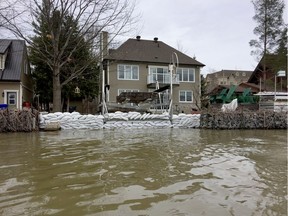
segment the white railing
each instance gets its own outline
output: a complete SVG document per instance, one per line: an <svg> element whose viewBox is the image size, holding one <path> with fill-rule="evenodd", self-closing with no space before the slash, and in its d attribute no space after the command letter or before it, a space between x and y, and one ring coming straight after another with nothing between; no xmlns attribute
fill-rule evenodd
<svg viewBox="0 0 288 216"><path fill-rule="evenodd" d="M147 76L147 84L151 84L156 83L157 80L159 83L160 84L170 84L171 75L169 74L162 74L154 75L156 74L152 74ZM172 84L179 84L179 75L177 74L175 75L173 75L172 80Z"/></svg>

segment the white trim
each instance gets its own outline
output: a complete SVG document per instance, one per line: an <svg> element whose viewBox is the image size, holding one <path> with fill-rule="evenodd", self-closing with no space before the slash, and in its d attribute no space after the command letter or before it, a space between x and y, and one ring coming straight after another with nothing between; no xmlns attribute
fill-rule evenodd
<svg viewBox="0 0 288 216"><path fill-rule="evenodd" d="M124 80L135 81L139 81L139 75L140 77L139 69L139 65L129 64L117 64L117 79L120 80ZM131 67L131 79L129 79L125 78L125 67L129 67L127 66ZM124 66L124 78L119 78L119 66ZM133 69L134 65L137 69L137 79L133 79Z"/></svg>
<svg viewBox="0 0 288 216"><path fill-rule="evenodd" d="M181 78L182 78L180 81L180 75L179 78L179 82L191 83L195 83L196 81L196 69L194 68L178 67L176 71L176 74L178 74L178 70L181 70ZM183 81L183 69L187 69L188 71L188 81ZM190 77L189 75L191 71L193 74L194 81L193 79L193 81L189 81L189 77Z"/></svg>
<svg viewBox="0 0 288 216"><path fill-rule="evenodd" d="M179 103L193 103L194 99L193 92L192 90L179 90L179 99ZM185 101L181 101L180 99L181 97L181 93L180 95L181 92L185 92ZM191 101L187 101L187 92L191 92Z"/></svg>
<svg viewBox="0 0 288 216"><path fill-rule="evenodd" d="M22 110L23 98L23 88L26 87L22 85L22 82L20 82L20 91L19 102L19 106L18 110L20 107L20 105Z"/></svg>
<svg viewBox="0 0 288 216"><path fill-rule="evenodd" d="M7 101L8 97L7 99L7 94L8 92L12 92L16 93L16 108L19 109L20 109L20 101L19 90L15 90L11 89L12 90L4 90L4 103L7 104L8 104ZM22 99L21 100L22 102ZM9 106L8 107L9 109Z"/></svg>
<svg viewBox="0 0 288 216"><path fill-rule="evenodd" d="M110 84L110 72L109 74L110 70L110 62L108 61L106 76L107 74L107 84L110 85L109 82ZM108 103L110 100L110 90L108 90L108 92L106 96L107 96L106 99Z"/></svg>

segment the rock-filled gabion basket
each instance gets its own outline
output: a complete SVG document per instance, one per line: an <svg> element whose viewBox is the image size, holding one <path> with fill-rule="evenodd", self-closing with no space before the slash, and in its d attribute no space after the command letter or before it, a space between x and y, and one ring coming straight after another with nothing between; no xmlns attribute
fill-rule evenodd
<svg viewBox="0 0 288 216"><path fill-rule="evenodd" d="M224 112L218 111L220 112L212 112L202 113L200 119L200 128L207 129L287 129L287 113L285 112L261 111L253 112L244 112L240 111L232 112Z"/></svg>
<svg viewBox="0 0 288 216"><path fill-rule="evenodd" d="M39 120L38 119L39 113L37 110L33 109L13 110L6 109L4 110L0 110L0 132L31 132L39 129L38 124Z"/></svg>

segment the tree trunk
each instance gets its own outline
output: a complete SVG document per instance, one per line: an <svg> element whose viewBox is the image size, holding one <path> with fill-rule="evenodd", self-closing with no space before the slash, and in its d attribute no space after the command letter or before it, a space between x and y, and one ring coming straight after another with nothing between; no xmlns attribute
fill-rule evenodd
<svg viewBox="0 0 288 216"><path fill-rule="evenodd" d="M57 66L54 68L53 75L53 112L61 112L61 91L60 74L60 70L59 66Z"/></svg>

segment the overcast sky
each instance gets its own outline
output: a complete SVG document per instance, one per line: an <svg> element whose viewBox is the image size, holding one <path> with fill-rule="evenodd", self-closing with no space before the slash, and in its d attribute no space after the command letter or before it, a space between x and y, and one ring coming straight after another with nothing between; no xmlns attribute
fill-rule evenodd
<svg viewBox="0 0 288 216"><path fill-rule="evenodd" d="M239 70L253 70L257 64L255 57L250 55L251 49L249 45L249 40L257 38L253 33L256 23L252 18L255 13L251 0L156 0L138 0L136 11L141 13L141 20L139 24L139 34L142 39L152 39L157 36L161 41L183 52L191 57L196 56L197 60L206 65L202 70L203 75L204 74L224 69ZM130 35L133 37L137 35Z"/></svg>
<svg viewBox="0 0 288 216"><path fill-rule="evenodd" d="M181 51L191 57L195 56L197 60L206 65L201 71L202 75L224 69L237 70L249 70L253 71L258 63L255 56L251 56L251 48L249 45L249 40L258 38L253 33L256 23L252 18L255 13L251 0L137 0L135 14L140 14L141 18L138 23L136 32L131 30L131 35L127 35L127 38L122 38L120 41L140 35L142 39L152 40L155 36L161 41ZM287 13L284 18L287 24Z"/></svg>

